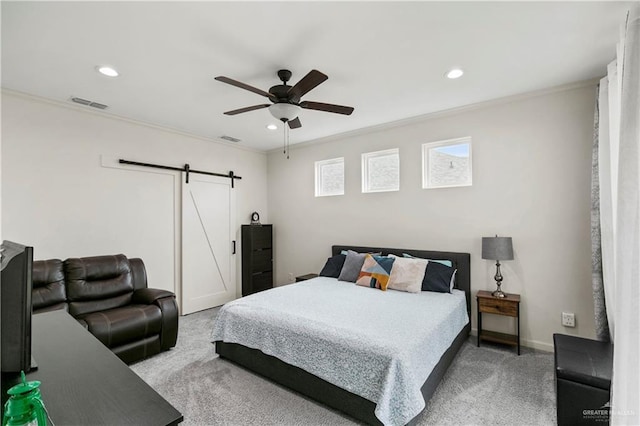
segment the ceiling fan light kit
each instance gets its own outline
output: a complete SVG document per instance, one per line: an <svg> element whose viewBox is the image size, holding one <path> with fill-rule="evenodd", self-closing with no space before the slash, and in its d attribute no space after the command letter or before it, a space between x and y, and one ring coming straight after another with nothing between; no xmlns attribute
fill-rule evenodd
<svg viewBox="0 0 640 426"><path fill-rule="evenodd" d="M281 121L286 122L294 119L299 116L301 109L298 105L291 104L287 103L275 103L268 107L271 114L277 119Z"/></svg>

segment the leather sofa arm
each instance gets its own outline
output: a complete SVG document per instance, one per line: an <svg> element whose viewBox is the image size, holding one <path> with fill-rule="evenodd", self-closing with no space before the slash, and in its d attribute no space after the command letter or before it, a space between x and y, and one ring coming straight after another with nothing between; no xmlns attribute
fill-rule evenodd
<svg viewBox="0 0 640 426"><path fill-rule="evenodd" d="M169 297L173 298L176 296L172 292L165 290L150 288L143 288L134 291L132 297L132 304L153 304L159 299Z"/></svg>
<svg viewBox="0 0 640 426"><path fill-rule="evenodd" d="M161 351L167 350L176 345L178 332L178 310L177 303L174 297L168 298L167 297L158 299L155 303L161 308L163 320L163 325L160 338Z"/></svg>
<svg viewBox="0 0 640 426"><path fill-rule="evenodd" d="M135 290L132 296L132 304L154 304L158 306L162 313L162 328L160 336L161 351L167 350L175 346L177 341L178 327L178 308L174 293L166 290L147 288Z"/></svg>

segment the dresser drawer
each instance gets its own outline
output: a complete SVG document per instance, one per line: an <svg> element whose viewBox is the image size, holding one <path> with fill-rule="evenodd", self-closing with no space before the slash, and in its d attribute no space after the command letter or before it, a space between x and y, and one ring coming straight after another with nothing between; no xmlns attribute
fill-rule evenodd
<svg viewBox="0 0 640 426"><path fill-rule="evenodd" d="M253 287L252 292L256 292L265 290L269 289L273 287L273 275L271 271L259 273L253 275Z"/></svg>
<svg viewBox="0 0 640 426"><path fill-rule="evenodd" d="M518 315L518 307L516 302L494 298L496 299L479 298L478 300L480 312L497 314L502 315L517 317Z"/></svg>
<svg viewBox="0 0 640 426"><path fill-rule="evenodd" d="M255 272L272 271L272 249L265 249L263 250L256 250L251 253L251 272Z"/></svg>
<svg viewBox="0 0 640 426"><path fill-rule="evenodd" d="M272 226L261 226L253 229L251 236L251 243L252 249L263 249L272 247Z"/></svg>

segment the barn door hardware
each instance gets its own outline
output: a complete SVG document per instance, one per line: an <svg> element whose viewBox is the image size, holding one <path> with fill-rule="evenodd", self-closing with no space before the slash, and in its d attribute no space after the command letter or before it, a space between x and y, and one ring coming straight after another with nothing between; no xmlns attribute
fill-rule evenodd
<svg viewBox="0 0 640 426"><path fill-rule="evenodd" d="M230 171L226 174L217 173L197 170L191 169L189 164L185 164L182 168L178 167L166 166L140 162L131 161L122 159L118 159L120 164L124 164L155 168L168 170L181 171L185 172L186 178L186 183L189 184L189 173L195 173L207 175L222 177L231 179L231 187L234 188L234 183L235 179L242 179L242 177L235 175L233 171Z"/></svg>

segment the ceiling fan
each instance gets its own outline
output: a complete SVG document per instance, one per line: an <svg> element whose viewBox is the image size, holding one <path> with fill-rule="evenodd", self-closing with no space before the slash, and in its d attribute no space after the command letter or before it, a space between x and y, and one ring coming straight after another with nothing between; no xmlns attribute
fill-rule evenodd
<svg viewBox="0 0 640 426"><path fill-rule="evenodd" d="M260 104L224 112L225 115L234 115L259 109L268 108L274 117L288 124L291 130L302 126L298 115L302 109L308 109L348 115L354 111L353 107L309 101L301 101L301 97L329 78L318 70L312 70L297 83L293 86L286 85L292 74L290 70L278 70L277 74L282 83L271 87L268 92L224 76L215 77L216 80L247 90L267 98L273 103L269 104Z"/></svg>

